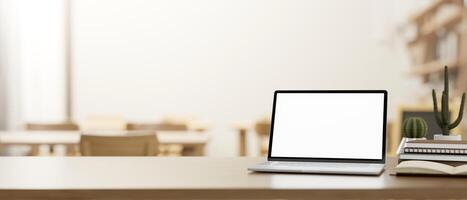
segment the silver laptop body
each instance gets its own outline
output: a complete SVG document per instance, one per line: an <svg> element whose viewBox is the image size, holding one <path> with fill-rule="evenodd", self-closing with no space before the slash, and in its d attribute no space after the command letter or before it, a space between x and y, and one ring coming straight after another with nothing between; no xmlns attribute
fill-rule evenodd
<svg viewBox="0 0 467 200"><path fill-rule="evenodd" d="M331 174L378 175L384 170L386 147L386 124L387 102L387 91L383 90L328 90L324 91L312 90L280 90L275 92L274 97L269 144L268 161L248 168L251 171L264 172L308 173Z"/></svg>

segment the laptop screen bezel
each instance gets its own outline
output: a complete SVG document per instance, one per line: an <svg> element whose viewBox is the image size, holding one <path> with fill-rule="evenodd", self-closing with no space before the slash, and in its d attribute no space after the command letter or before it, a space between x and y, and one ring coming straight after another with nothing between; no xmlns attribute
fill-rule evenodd
<svg viewBox="0 0 467 200"><path fill-rule="evenodd" d="M387 112L387 90L276 90L274 93L273 107L272 114L271 122L269 143L268 152L268 161L304 161L311 162L309 161L318 162L335 162L358 163L385 163L386 157L386 134ZM324 158L302 157L272 157L271 155L273 140L274 129L275 117L275 111L276 107L277 97L281 93L324 93L322 94L331 93L353 94L357 93L366 94L383 94L384 96L383 126L382 149L382 159L359 159L337 158Z"/></svg>

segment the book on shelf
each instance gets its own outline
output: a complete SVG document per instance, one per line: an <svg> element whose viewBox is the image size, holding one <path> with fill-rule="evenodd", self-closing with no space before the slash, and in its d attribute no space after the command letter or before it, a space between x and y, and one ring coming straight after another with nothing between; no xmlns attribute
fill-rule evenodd
<svg viewBox="0 0 467 200"><path fill-rule="evenodd" d="M395 169L396 174L416 174L423 175L421 174L434 175L442 175L463 176L467 176L467 164L456 166L446 164L437 162L425 161L420 161L403 161L398 164Z"/></svg>

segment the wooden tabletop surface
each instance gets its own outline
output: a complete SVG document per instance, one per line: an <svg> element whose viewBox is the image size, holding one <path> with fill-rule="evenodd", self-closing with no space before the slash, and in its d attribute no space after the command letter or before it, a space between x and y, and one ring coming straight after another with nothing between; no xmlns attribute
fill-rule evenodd
<svg viewBox="0 0 467 200"><path fill-rule="evenodd" d="M393 176L386 172L379 176L323 175L254 173L246 171L248 167L266 160L262 158L221 158L199 157L168 158L156 157L18 157L1 157L0 162L0 198L4 197L15 198L40 197L52 199L56 197L67 198L85 197L100 199L111 197L118 197L122 199L139 199L144 197L185 199L195 196L206 198L298 198L302 197L338 198L342 197L369 199L385 197L396 198L426 198L467 197L467 178L453 177L425 177Z"/></svg>
<svg viewBox="0 0 467 200"><path fill-rule="evenodd" d="M77 131L0 131L0 145L13 145L20 144L18 145L27 144L27 145L34 144L78 144L80 140L80 136L81 132ZM209 134L205 133L196 132L188 131L158 131L157 133L158 139L161 144L206 144L210 139Z"/></svg>

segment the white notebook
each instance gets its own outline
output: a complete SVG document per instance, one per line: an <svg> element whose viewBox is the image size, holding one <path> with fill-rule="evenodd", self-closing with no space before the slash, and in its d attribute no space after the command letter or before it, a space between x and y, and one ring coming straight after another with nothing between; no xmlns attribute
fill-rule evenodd
<svg viewBox="0 0 467 200"><path fill-rule="evenodd" d="M467 141L451 141L431 140L412 140L414 141L409 141L405 143L405 147L412 148L422 148L447 149L467 149Z"/></svg>
<svg viewBox="0 0 467 200"><path fill-rule="evenodd" d="M463 162L467 162L467 155L454 155L426 154L417 154L411 153L407 154L403 153L405 154L400 154L399 157L402 160L422 160L441 161L450 161Z"/></svg>

